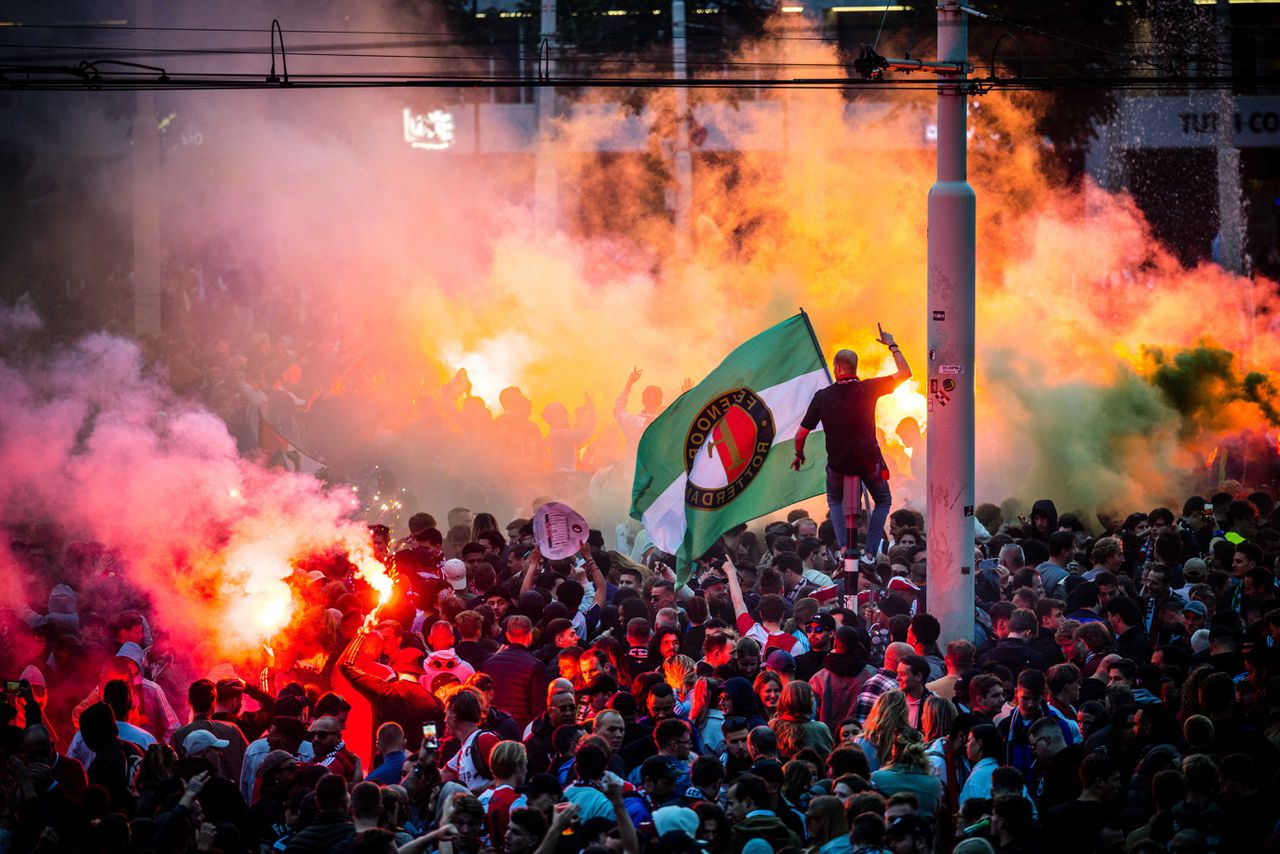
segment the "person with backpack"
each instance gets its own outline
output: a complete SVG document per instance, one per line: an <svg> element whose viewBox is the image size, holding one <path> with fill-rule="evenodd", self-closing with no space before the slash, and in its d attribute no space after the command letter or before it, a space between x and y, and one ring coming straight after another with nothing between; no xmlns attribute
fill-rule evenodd
<svg viewBox="0 0 1280 854"><path fill-rule="evenodd" d="M442 754L441 778L446 781L456 781L477 795L485 791L491 784L493 775L489 762L489 755L501 740L498 735L481 729L480 722L484 716L483 702L474 688L464 688L449 696L445 706L445 726L452 737ZM456 738L458 749L449 756L444 755Z"/></svg>
<svg viewBox="0 0 1280 854"><path fill-rule="evenodd" d="M854 716L857 700L868 679L876 674L876 669L867 663L865 650L859 640L859 631L852 626L842 626L836 630L833 648L824 658L822 668L808 680L818 704L818 719L827 722L838 722Z"/></svg>

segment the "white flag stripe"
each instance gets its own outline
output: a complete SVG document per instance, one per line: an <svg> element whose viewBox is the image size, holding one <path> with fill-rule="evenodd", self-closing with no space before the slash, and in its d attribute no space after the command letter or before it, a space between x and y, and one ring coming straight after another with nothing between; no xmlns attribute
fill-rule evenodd
<svg viewBox="0 0 1280 854"><path fill-rule="evenodd" d="M813 395L830 383L825 369L821 368L758 392L760 396L772 412L776 421L774 444L793 440ZM687 525L684 495L689 476L682 472L643 513L642 521L652 541L662 551L673 554L677 552L685 536ZM717 453L708 454L705 442L695 461L693 482L704 488L715 488L727 485L727 476ZM821 432L821 425L814 431Z"/></svg>

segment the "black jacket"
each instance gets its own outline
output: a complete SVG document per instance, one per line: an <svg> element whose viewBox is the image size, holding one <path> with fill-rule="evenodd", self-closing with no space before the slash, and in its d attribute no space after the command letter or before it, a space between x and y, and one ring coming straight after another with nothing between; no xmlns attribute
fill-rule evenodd
<svg viewBox="0 0 1280 854"><path fill-rule="evenodd" d="M1046 664L1043 656L1038 652L1024 639L1007 637L995 644L980 660L982 667L990 667L994 665L1002 665L1008 668L1016 678L1023 669L1031 668L1045 670Z"/></svg>
<svg viewBox="0 0 1280 854"><path fill-rule="evenodd" d="M527 648L519 646L510 646L489 657L480 669L494 680L494 692L493 705L511 715L522 729L545 710L548 679L543 662L529 652Z"/></svg>
<svg viewBox="0 0 1280 854"><path fill-rule="evenodd" d="M336 848L354 838L354 826L343 811L319 812L314 822L291 838L284 850L286 854L329 854Z"/></svg>
<svg viewBox="0 0 1280 854"><path fill-rule="evenodd" d="M550 766L550 759L554 752L554 748L552 739L554 728L548 719L545 711L533 721L531 733L524 741L528 759L528 771L530 775L548 771Z"/></svg>
<svg viewBox="0 0 1280 854"><path fill-rule="evenodd" d="M1152 655L1152 648L1149 640L1139 625L1127 629L1116 638L1116 652L1124 657L1133 661L1140 665L1149 663Z"/></svg>

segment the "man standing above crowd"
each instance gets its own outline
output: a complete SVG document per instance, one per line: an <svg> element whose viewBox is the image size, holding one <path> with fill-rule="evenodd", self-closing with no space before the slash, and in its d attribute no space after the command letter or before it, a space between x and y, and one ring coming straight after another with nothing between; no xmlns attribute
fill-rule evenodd
<svg viewBox="0 0 1280 854"><path fill-rule="evenodd" d="M890 510L891 494L887 478L887 468L877 442L875 419L876 402L913 375L906 360L891 334L881 330L879 341L893 354L897 371L890 376L861 380L857 377L858 355L852 350L839 350L833 360L835 383L816 392L795 436L795 458L791 467L798 471L805 461L804 448L807 435L822 423L828 457L827 480L827 502L838 545L841 549L857 547L849 543L843 506L845 477L859 477L870 492L874 506L868 525L867 541L862 560L870 566L879 549L884 525Z"/></svg>

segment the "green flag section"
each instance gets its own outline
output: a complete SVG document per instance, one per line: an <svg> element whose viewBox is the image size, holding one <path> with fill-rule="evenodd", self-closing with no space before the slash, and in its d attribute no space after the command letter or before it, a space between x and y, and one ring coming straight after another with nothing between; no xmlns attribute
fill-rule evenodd
<svg viewBox="0 0 1280 854"><path fill-rule="evenodd" d="M807 315L802 312L740 344L711 374L667 408L644 432L638 447L631 516L641 521L657 548L676 555L683 581L693 560L704 553L727 529L825 492L826 454L821 436L810 438L806 447L807 463L798 474L789 468L794 456L794 438L814 393L832 382Z"/></svg>

